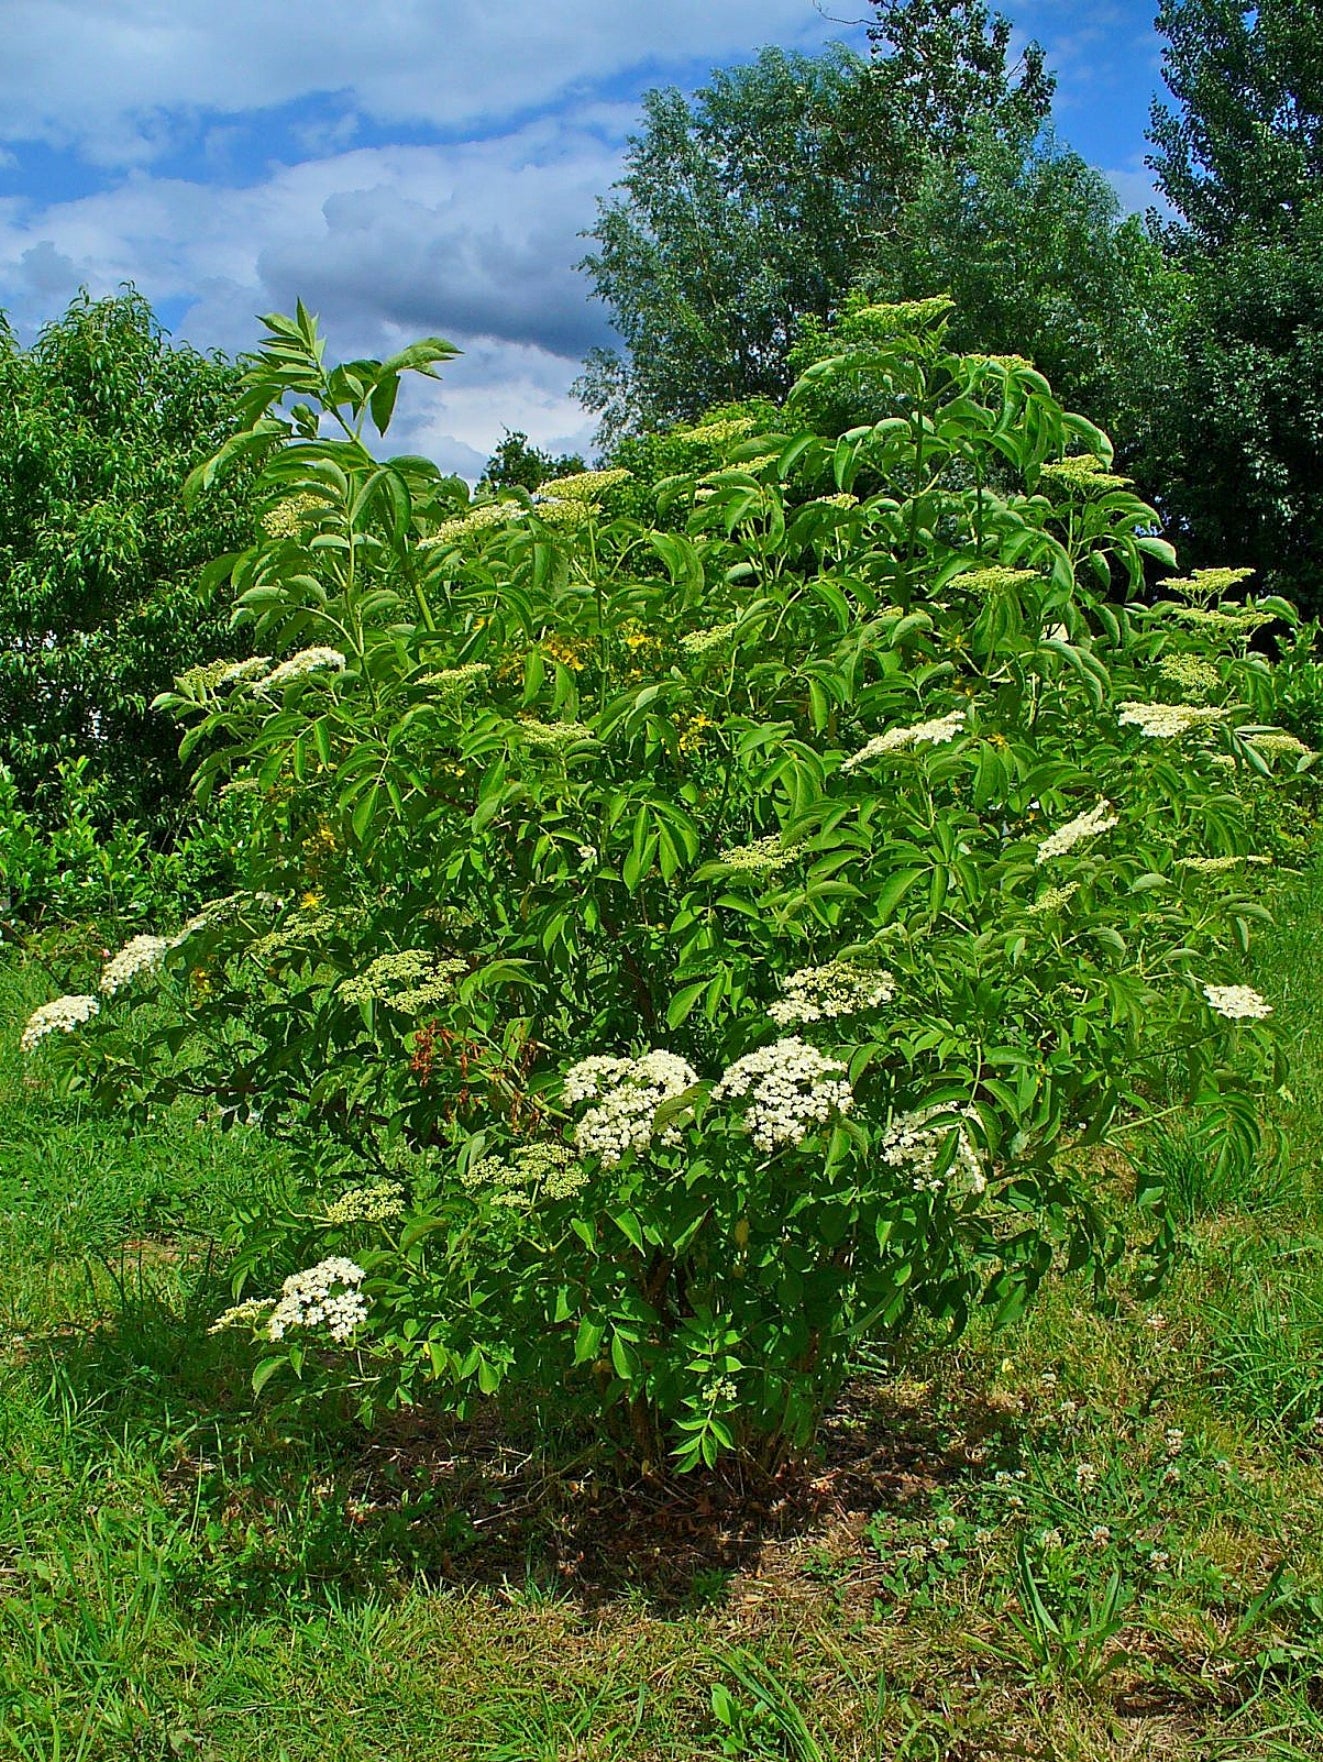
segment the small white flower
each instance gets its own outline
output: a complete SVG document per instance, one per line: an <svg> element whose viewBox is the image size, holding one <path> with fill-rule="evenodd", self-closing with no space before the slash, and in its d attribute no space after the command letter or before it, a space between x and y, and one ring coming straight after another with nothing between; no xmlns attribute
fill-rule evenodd
<svg viewBox="0 0 1323 1762"><path fill-rule="evenodd" d="M50 1034L56 1032L68 1033L99 1014L99 1001L95 996L81 995L68 995L38 1007L28 1019L20 1039L20 1051L29 1053Z"/></svg>
<svg viewBox="0 0 1323 1762"><path fill-rule="evenodd" d="M1206 983L1201 987L1212 1010L1230 1020L1255 1019L1264 1019L1272 1014L1272 1008L1258 992L1247 986L1219 986Z"/></svg>
<svg viewBox="0 0 1323 1762"><path fill-rule="evenodd" d="M725 1071L713 1091L713 1099L748 1099L744 1123L758 1148L770 1152L783 1145L799 1145L812 1129L850 1111L854 1100L848 1081L838 1075L847 1069L840 1061L830 1059L798 1037L786 1037L743 1057Z"/></svg>
<svg viewBox="0 0 1323 1762"><path fill-rule="evenodd" d="M1039 844L1035 861L1038 866L1065 854L1077 844L1097 836L1117 825L1119 820L1110 803L1101 799L1093 808L1071 820Z"/></svg>
<svg viewBox="0 0 1323 1762"><path fill-rule="evenodd" d="M133 938L105 965L100 983L102 994L111 995L142 973L159 970L173 942L169 939L152 935L140 935Z"/></svg>

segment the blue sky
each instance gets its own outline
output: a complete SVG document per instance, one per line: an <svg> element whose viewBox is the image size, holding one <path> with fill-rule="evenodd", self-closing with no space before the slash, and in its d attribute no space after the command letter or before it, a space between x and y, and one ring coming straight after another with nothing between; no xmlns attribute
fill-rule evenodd
<svg viewBox="0 0 1323 1762"><path fill-rule="evenodd" d="M419 387L401 407L398 442L471 475L505 426L524 428L540 445L585 447L592 426L568 390L584 351L610 334L575 264L598 197L610 188L643 91L653 84L699 85L709 68L747 58L766 42L811 53L836 38L863 48L867 7L834 0L411 0L0 0L0 305L24 337L59 311L81 284L101 293L132 279L175 334L201 347L246 348L257 340L256 312L290 308L298 295L321 314L337 353L384 353L417 334L439 332L465 349L439 388ZM1058 75L1057 132L1110 176L1129 208L1150 200L1143 131L1160 76L1153 0L1003 0L1022 35L1040 38Z"/></svg>

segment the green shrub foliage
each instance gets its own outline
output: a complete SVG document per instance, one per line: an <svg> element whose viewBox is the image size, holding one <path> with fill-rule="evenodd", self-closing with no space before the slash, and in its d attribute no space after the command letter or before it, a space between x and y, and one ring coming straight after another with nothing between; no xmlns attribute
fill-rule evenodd
<svg viewBox="0 0 1323 1762"><path fill-rule="evenodd" d="M80 298L26 350L16 345L0 317L0 754L25 804L50 822L60 815L59 767L86 758L97 786L98 817L135 820L152 829L172 829L189 790L167 725L150 711L151 700L201 646L237 652L226 614L198 591L199 568L219 553L248 542L252 525L240 476L186 512L180 492L188 471L215 450L234 427L237 369L223 358L168 344L143 297L130 290L108 299Z"/></svg>
<svg viewBox="0 0 1323 1762"><path fill-rule="evenodd" d="M854 310L767 424L732 414L669 437L682 467L652 486L653 517L618 469L477 500L415 459L375 460L360 437L368 419L385 428L400 371L444 360L444 344L328 371L311 319L277 320L247 379L248 445L280 443L265 469L266 531L233 567L238 613L267 659L185 673L167 706L186 722L203 792L240 789L257 803L248 890L115 958L96 997L64 1000L28 1027L28 1046L142 1108L186 1090L297 1145L307 1189L294 1210L255 1205L239 1225L235 1313L259 1344L257 1377L318 1371L375 1400L438 1400L456 1408L514 1386L578 1403L647 1461L693 1466L734 1448L775 1453L809 1438L861 1341L893 1338L925 1315L955 1334L977 1304L1015 1317L1054 1263L1103 1275L1122 1250L1121 1209L1089 1148L1156 1107L1191 1106L1215 1157L1253 1152L1262 1085L1278 1079L1266 1005L1234 975L1261 904L1278 797L1310 764L1304 744L1272 729L1277 673L1251 642L1295 622L1285 603L1249 599L1234 571L1169 582L1146 604L1143 571L1175 568L1152 513L1111 468L1110 443L1022 360L950 353L946 301Z"/></svg>

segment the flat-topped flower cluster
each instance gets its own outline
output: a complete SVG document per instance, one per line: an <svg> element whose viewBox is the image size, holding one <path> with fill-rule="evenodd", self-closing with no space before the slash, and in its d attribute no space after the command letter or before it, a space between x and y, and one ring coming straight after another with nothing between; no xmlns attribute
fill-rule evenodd
<svg viewBox="0 0 1323 1762"><path fill-rule="evenodd" d="M1128 701L1121 704L1118 719L1121 726L1136 726L1146 738L1177 738L1196 729L1224 721L1228 714L1227 708L1183 704L1147 703Z"/></svg>
<svg viewBox="0 0 1323 1762"><path fill-rule="evenodd" d="M248 1325L257 1328L270 1341L279 1342L290 1329L323 1330L334 1344L345 1345L368 1316L368 1304L359 1287L367 1276L363 1268L344 1256L332 1256L284 1279L280 1298L250 1298L224 1311L210 1327L211 1334Z"/></svg>
<svg viewBox="0 0 1323 1762"><path fill-rule="evenodd" d="M907 726L892 728L872 738L861 748L843 762L842 771L850 771L876 758L907 749L923 743L935 745L952 741L963 731L968 713L962 709L956 709L942 716Z"/></svg>
<svg viewBox="0 0 1323 1762"><path fill-rule="evenodd" d="M1119 825L1119 818L1108 801L1100 800L1094 807L1075 817L1039 843L1035 859L1038 866L1064 855L1081 843L1098 836Z"/></svg>
<svg viewBox="0 0 1323 1762"><path fill-rule="evenodd" d="M844 1074L847 1067L797 1037L786 1037L742 1057L727 1069L712 1091L714 1099L745 1099L745 1125L757 1148L769 1152L788 1145L798 1145L813 1129L851 1111L854 1096Z"/></svg>
<svg viewBox="0 0 1323 1762"><path fill-rule="evenodd" d="M968 1105L935 1104L898 1116L885 1131L878 1147L878 1158L888 1166L908 1173L916 1190L936 1193L948 1190L978 1195L985 1191L988 1182L981 1161L963 1122L978 1122L977 1110Z"/></svg>
<svg viewBox="0 0 1323 1762"><path fill-rule="evenodd" d="M886 970L846 959L838 959L822 965L800 969L782 979L783 997L768 1005L767 1014L778 1026L805 1025L881 1007L895 996L896 984L893 974Z"/></svg>
<svg viewBox="0 0 1323 1762"><path fill-rule="evenodd" d="M141 934L133 938L104 966L99 988L103 994L112 995L141 974L158 970L163 963L166 955L174 944L172 939L148 934Z"/></svg>
<svg viewBox="0 0 1323 1762"><path fill-rule="evenodd" d="M698 1083L698 1075L687 1061L665 1050L653 1049L638 1059L597 1055L581 1060L564 1075L563 1098L571 1106L588 1099L596 1103L577 1124L574 1141L582 1154L598 1156L604 1167L614 1166L630 1151L645 1151L654 1137L656 1114L663 1103L676 1098ZM656 1135L663 1145L675 1145L681 1140L678 1129L670 1125Z"/></svg>
<svg viewBox="0 0 1323 1762"><path fill-rule="evenodd" d="M95 1017L100 1009L99 999L90 995L67 995L38 1007L28 1019L20 1038L20 1050L28 1054L49 1035L57 1032L68 1033Z"/></svg>

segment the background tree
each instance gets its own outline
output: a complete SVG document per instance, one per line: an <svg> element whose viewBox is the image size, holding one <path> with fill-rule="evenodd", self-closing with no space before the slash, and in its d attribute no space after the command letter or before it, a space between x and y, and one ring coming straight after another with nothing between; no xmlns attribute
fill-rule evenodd
<svg viewBox="0 0 1323 1762"><path fill-rule="evenodd" d="M1228 0L1167 0L1156 23L1165 38L1164 75L1174 103L1153 107L1151 167L1176 216L1162 231L1173 262L1188 278L1173 319L1169 399L1153 416L1142 468L1147 479L1162 485L1163 509L1191 558L1254 566L1267 581L1315 610L1323 603L1323 15L1313 0L1267 0L1255 8Z"/></svg>
<svg viewBox="0 0 1323 1762"><path fill-rule="evenodd" d="M580 473L586 469L585 459L579 454L553 455L533 445L525 432L506 428L500 441L489 458L478 484L479 489L524 488L532 493L552 478Z"/></svg>
<svg viewBox="0 0 1323 1762"><path fill-rule="evenodd" d="M1054 82L1036 43L1012 62L1010 21L969 0L877 0L871 61L838 46L813 59L766 50L751 66L719 71L691 102L674 89L647 95L644 131L632 140L619 193L600 204L595 250L583 262L628 349L591 356L578 390L600 417L603 441L695 415L716 402L782 395L791 379L788 357L804 323L831 324L852 287L879 299L923 297L950 290L959 301L953 336L961 347L1027 354L1044 365L1066 400L1115 425L1154 323L1148 310L1162 281L1162 258L1137 220L1124 221L1107 181L1045 133Z"/></svg>
<svg viewBox="0 0 1323 1762"><path fill-rule="evenodd" d="M862 287L877 299L922 298L948 291L956 301L950 333L960 349L1028 356L1051 380L1067 408L1086 411L1116 438L1121 459L1128 464L1143 428L1135 390L1153 382L1154 356L1167 333L1172 279L1161 248L1138 216L1125 217L1107 177L1045 131L1030 142L980 126L968 139L959 158L931 156L893 234L877 242L872 260L859 279Z"/></svg>
<svg viewBox="0 0 1323 1762"><path fill-rule="evenodd" d="M1056 80L1046 67L1045 51L1035 40L1027 44L1019 61L1011 61L1012 21L973 0L872 0L876 18L867 33L876 53L864 79L866 88L879 87L882 104L916 133L926 150L949 160L963 155L979 132L1013 140L1031 140L1049 116Z"/></svg>
<svg viewBox="0 0 1323 1762"><path fill-rule="evenodd" d="M186 513L180 491L191 466L214 451L234 425L235 369L227 360L169 344L144 297L132 290L97 301L84 294L27 349L19 347L7 325L0 332L0 754L28 806L51 802L60 762L87 755L108 815L167 823L185 793L174 731L148 706L176 673L197 661L242 651L222 609L209 607L198 593L200 565L252 538L240 476Z"/></svg>
<svg viewBox="0 0 1323 1762"><path fill-rule="evenodd" d="M645 94L643 131L630 139L619 193L599 203L595 249L582 262L629 352L597 351L589 358L579 391L588 407L600 413L603 440L749 395L779 395L789 386L785 363L798 318L809 312L826 319L858 269L869 233L884 223L894 198L890 177L878 176L856 133L868 122L859 96L860 58L839 47L813 58L766 50L750 66L717 71L691 101L674 88Z"/></svg>

